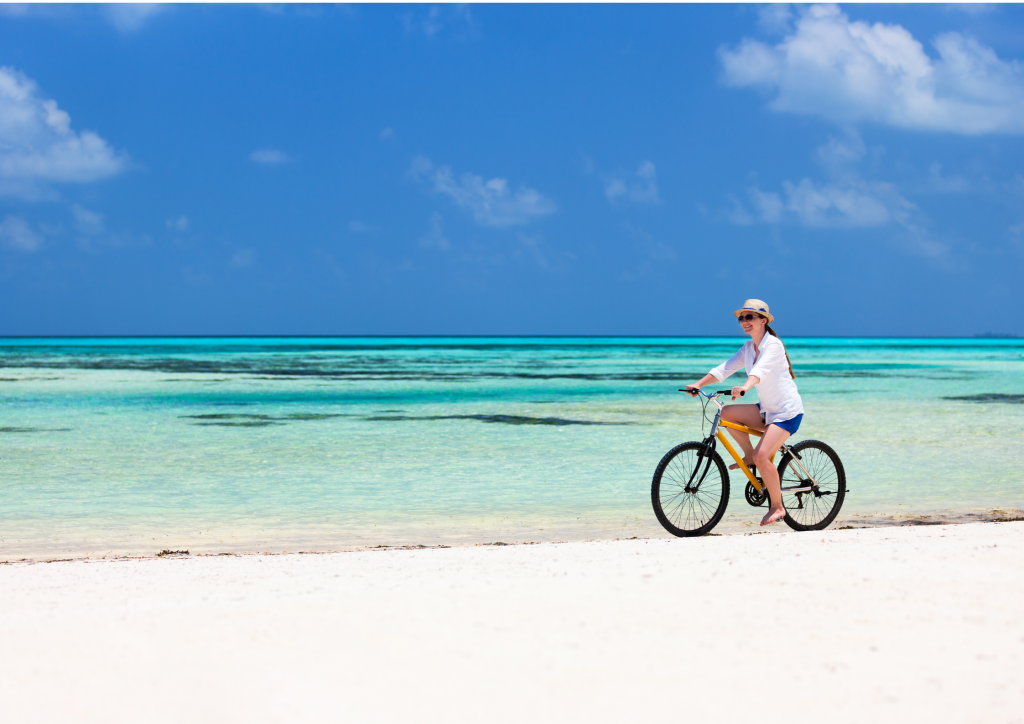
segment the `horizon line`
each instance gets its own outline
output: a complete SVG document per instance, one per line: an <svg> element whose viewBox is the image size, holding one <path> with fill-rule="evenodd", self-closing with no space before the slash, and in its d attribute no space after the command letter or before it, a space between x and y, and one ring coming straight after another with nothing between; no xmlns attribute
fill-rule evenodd
<svg viewBox="0 0 1024 724"><path fill-rule="evenodd" d="M677 335L655 334L644 335L604 334L218 334L138 334L112 335L94 334L90 335L0 335L0 339L208 339L356 339L360 338L381 339L397 339L401 338L424 339L450 338L459 339L522 339L527 338L550 339L707 339L729 337L734 335L701 335L681 334ZM882 335L786 335L786 338L833 339L879 339L982 340L1024 340L1024 336L1007 334L984 333L968 336Z"/></svg>

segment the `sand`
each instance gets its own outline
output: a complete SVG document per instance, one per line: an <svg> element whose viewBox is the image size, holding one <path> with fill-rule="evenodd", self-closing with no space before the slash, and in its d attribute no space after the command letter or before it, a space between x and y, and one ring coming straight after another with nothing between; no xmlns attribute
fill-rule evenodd
<svg viewBox="0 0 1024 724"><path fill-rule="evenodd" d="M2 722L509 722L758 721L779 722L1024 722L1024 522L711 537L283 555L13 564L0 566L0 709Z"/></svg>

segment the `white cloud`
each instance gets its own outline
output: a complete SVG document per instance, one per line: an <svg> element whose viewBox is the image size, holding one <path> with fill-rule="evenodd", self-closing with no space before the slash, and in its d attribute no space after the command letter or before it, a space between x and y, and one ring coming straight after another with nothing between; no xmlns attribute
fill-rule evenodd
<svg viewBox="0 0 1024 724"><path fill-rule="evenodd" d="M128 166L127 158L114 152L106 141L92 131L72 131L70 115L58 107L56 101L42 97L35 82L10 67L0 67L0 178L28 185L35 181L88 182L116 175Z"/></svg>
<svg viewBox="0 0 1024 724"><path fill-rule="evenodd" d="M444 233L442 224L443 218L438 212L433 212L428 222L429 226L429 232L420 239L420 245L425 248L435 248L443 251L447 251L451 245Z"/></svg>
<svg viewBox="0 0 1024 724"><path fill-rule="evenodd" d="M93 236L101 234L105 231L104 215L100 213L89 210L75 203L72 207L72 211L75 218L77 227L80 233Z"/></svg>
<svg viewBox="0 0 1024 724"><path fill-rule="evenodd" d="M777 193L767 193L761 192L756 186L749 189L749 193L757 218L765 222L774 223L782 220L785 205Z"/></svg>
<svg viewBox="0 0 1024 724"><path fill-rule="evenodd" d="M79 4L37 3L26 4L8 3L0 4L0 14L10 17L33 18L59 21L78 20L86 13L90 14L95 13L111 24L123 34L129 34L140 30L150 18L169 9L169 4L121 3L97 4Z"/></svg>
<svg viewBox="0 0 1024 724"><path fill-rule="evenodd" d="M795 223L810 227L878 227L894 222L908 226L916 206L901 195L894 184L862 178L856 165L866 156L866 147L858 134L851 131L839 138L831 137L813 155L829 176L829 181L816 181L806 177L798 182L783 181L781 192L763 191L756 185L748 190L749 208L734 199L733 222L740 224L750 224L756 221L767 223Z"/></svg>
<svg viewBox="0 0 1024 724"><path fill-rule="evenodd" d="M188 230L190 226L188 218L182 215L176 218L168 218L166 221L167 228L173 231L178 231L183 232Z"/></svg>
<svg viewBox="0 0 1024 724"><path fill-rule="evenodd" d="M902 197L892 184L875 181L862 181L844 184L827 183L819 184L806 178L795 184L784 182L783 187L786 197L785 210L795 214L803 225L818 227L868 227L884 225L894 220L905 220L908 212L916 208L913 204Z"/></svg>
<svg viewBox="0 0 1024 724"><path fill-rule="evenodd" d="M970 15L977 15L997 12L1000 8L999 4L993 3L967 2L969 3L951 3L940 6L947 12L961 12Z"/></svg>
<svg viewBox="0 0 1024 724"><path fill-rule="evenodd" d="M162 4L136 3L114 3L101 6L103 14L120 33L128 34L138 31L152 17L164 11L169 6Z"/></svg>
<svg viewBox="0 0 1024 724"><path fill-rule="evenodd" d="M537 217L553 213L556 209L555 204L535 190L522 186L515 191L510 190L506 179L496 178L486 181L480 176L468 172L456 179L450 167L446 166L435 167L431 161L424 157L415 157L409 172L410 177L430 183L434 191L449 196L456 205L471 213L475 220L483 226L502 227L525 224Z"/></svg>
<svg viewBox="0 0 1024 724"><path fill-rule="evenodd" d="M549 268L549 263L547 257L542 250L543 238L540 234L533 235L529 235L519 232L518 235L520 241L524 246L533 258L538 267L545 270Z"/></svg>
<svg viewBox="0 0 1024 724"><path fill-rule="evenodd" d="M940 163L936 161L930 164L927 189L937 193L964 193L970 191L971 185L966 178L956 175L948 175L944 174Z"/></svg>
<svg viewBox="0 0 1024 724"><path fill-rule="evenodd" d="M762 191L757 185L747 190L751 210L734 200L735 207L731 215L733 223L745 225L759 221L765 223L796 223L807 227L828 228L858 228L882 226L894 222L906 226L917 207L901 195L892 183L854 178L841 181L822 182L806 178L796 183L784 180L781 192Z"/></svg>
<svg viewBox="0 0 1024 724"><path fill-rule="evenodd" d="M350 232L360 234L369 234L376 233L380 231L379 227L372 225L363 223L363 222L355 220L356 221L350 221L349 226Z"/></svg>
<svg viewBox="0 0 1024 724"><path fill-rule="evenodd" d="M256 253L254 249L250 248L243 248L235 251L229 261L229 267L234 268L244 268L254 265L256 261Z"/></svg>
<svg viewBox="0 0 1024 724"><path fill-rule="evenodd" d="M39 248L43 242L41 236L33 231L25 220L9 214L0 224L0 243L7 248L19 251L31 252Z"/></svg>
<svg viewBox="0 0 1024 724"><path fill-rule="evenodd" d="M773 3L760 6L758 9L758 23L762 30L771 33L781 33L789 30L793 18L793 14L788 4L784 3Z"/></svg>
<svg viewBox="0 0 1024 724"><path fill-rule="evenodd" d="M0 15L8 17L26 17L39 16L48 17L60 14L54 5L39 3L40 4L16 3L4 3L0 5Z"/></svg>
<svg viewBox="0 0 1024 724"><path fill-rule="evenodd" d="M280 16L289 15L294 17L319 18L325 14L325 5L305 3L260 3L256 7L261 11L270 15ZM347 4L338 4L328 8L349 16L357 16L357 8Z"/></svg>
<svg viewBox="0 0 1024 724"><path fill-rule="evenodd" d="M406 34L416 34L421 33L427 37L432 38L445 29L454 29L459 35L476 34L477 27L468 5L460 4L453 5L433 5L423 13L418 10L407 13L401 17Z"/></svg>
<svg viewBox="0 0 1024 724"><path fill-rule="evenodd" d="M820 116L840 124L874 122L902 128L968 134L1024 132L1024 67L1020 62L1000 60L994 51L968 35L952 32L939 35L933 42L938 58L927 55L922 44L900 25L852 21L834 5L815 5L801 12L793 30L775 46L747 38L734 48L722 47L719 52L727 85L765 89L772 95L769 107L778 111Z"/></svg>
<svg viewBox="0 0 1024 724"><path fill-rule="evenodd" d="M650 161L644 161L640 165L634 177L607 177L605 185L605 195L610 203L616 203L620 198L637 203L648 203L655 204L660 202L656 176L656 166Z"/></svg>
<svg viewBox="0 0 1024 724"><path fill-rule="evenodd" d="M817 149L815 155L818 162L833 174L844 174L852 164L860 162L866 155L866 146L858 133L849 130L844 137L838 138L830 136L827 142Z"/></svg>
<svg viewBox="0 0 1024 724"><path fill-rule="evenodd" d="M266 165L274 165L292 162L293 160L289 155L281 151L269 148L258 149L252 152L249 157L254 162Z"/></svg>

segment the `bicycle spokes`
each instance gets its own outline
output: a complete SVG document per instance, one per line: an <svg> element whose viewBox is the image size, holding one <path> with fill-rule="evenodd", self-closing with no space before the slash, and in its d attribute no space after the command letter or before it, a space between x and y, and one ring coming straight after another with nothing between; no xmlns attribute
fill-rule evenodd
<svg viewBox="0 0 1024 724"><path fill-rule="evenodd" d="M803 442L789 449L780 463L778 468L783 497L783 503L787 511L786 522L796 530L820 530L829 525L838 513L845 495L845 474L838 457L830 447L821 442L812 440Z"/></svg>
<svg viewBox="0 0 1024 724"><path fill-rule="evenodd" d="M721 458L714 450L704 443L692 442L677 446L666 455L659 464L652 482L652 503L659 521L671 533L678 536L701 535L711 530L724 513L728 500L728 476Z"/></svg>

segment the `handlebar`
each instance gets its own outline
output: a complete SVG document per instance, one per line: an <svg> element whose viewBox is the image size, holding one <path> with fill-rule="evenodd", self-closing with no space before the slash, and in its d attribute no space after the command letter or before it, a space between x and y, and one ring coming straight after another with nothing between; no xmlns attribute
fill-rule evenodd
<svg viewBox="0 0 1024 724"><path fill-rule="evenodd" d="M711 394L706 393L699 389L694 390L686 389L679 389L678 391L690 394L695 393L705 397L710 400L722 395L732 395L732 390L730 389L716 391ZM741 397L746 393L742 390L740 394Z"/></svg>

